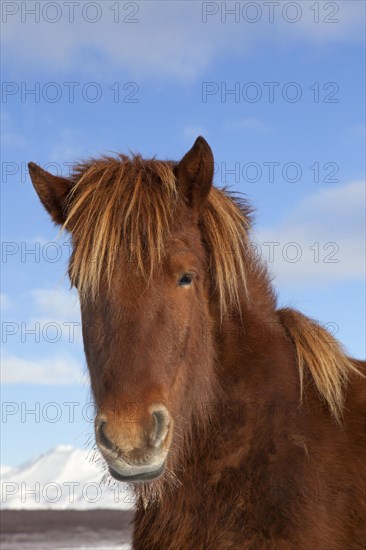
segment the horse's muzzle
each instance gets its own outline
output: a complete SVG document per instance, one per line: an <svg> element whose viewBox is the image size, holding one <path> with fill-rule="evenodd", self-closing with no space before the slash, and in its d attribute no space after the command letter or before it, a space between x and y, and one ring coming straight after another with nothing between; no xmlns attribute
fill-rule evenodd
<svg viewBox="0 0 366 550"><path fill-rule="evenodd" d="M144 427L142 422L137 422L124 425L114 417L110 418L103 414L97 414L95 424L96 441L101 452L108 465L110 474L118 481L133 482L146 482L158 478L164 473L166 459L169 449L172 430L172 420L165 406L160 404L149 407L148 425Z"/></svg>

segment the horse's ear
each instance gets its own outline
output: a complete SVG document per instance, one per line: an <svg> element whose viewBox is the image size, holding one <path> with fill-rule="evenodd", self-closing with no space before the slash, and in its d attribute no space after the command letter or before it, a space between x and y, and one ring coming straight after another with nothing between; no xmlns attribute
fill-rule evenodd
<svg viewBox="0 0 366 550"><path fill-rule="evenodd" d="M206 140L200 136L196 140L193 146L185 155L176 168L176 176L191 207L198 212L203 205L208 195L212 185L214 170L214 160L212 151Z"/></svg>
<svg viewBox="0 0 366 550"><path fill-rule="evenodd" d="M71 181L65 178L58 176L56 176L42 169L41 167L34 163L30 162L28 165L30 177L36 191L42 203L56 224L62 225L66 219L66 206L67 198L72 186Z"/></svg>

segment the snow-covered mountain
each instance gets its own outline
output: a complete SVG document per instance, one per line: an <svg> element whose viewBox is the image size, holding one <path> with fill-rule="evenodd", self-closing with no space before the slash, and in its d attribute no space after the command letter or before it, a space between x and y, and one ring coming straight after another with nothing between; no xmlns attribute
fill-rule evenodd
<svg viewBox="0 0 366 550"><path fill-rule="evenodd" d="M127 485L113 481L109 484L102 481L104 472L100 463L90 452L70 446L60 445L50 451L35 458L17 468L1 467L1 507L11 509L94 509L99 508L130 509L134 508L134 498L133 494Z"/></svg>

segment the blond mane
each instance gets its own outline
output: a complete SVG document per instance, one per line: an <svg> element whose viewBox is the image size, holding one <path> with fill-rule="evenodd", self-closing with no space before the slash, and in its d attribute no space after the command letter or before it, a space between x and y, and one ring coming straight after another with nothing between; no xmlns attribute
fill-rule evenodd
<svg viewBox="0 0 366 550"><path fill-rule="evenodd" d="M337 422L341 422L344 405L345 394L349 378L352 373L364 376L360 371L346 355L340 343L325 329L316 322L298 311L288 308L278 309L277 314L291 339L295 348L300 378L300 401L303 397L306 373L310 372L313 381L321 397L327 404L333 416Z"/></svg>
<svg viewBox="0 0 366 550"><path fill-rule="evenodd" d="M176 163L168 161L146 160L137 155L132 157L120 155L116 158L106 157L77 165L73 177L73 186L69 199L68 215L63 227L71 230L76 244L69 269L71 281L77 280L80 294L93 296L97 294L102 273L110 283L117 257L121 257L148 279L161 264L177 213L186 205L173 170ZM239 286L246 288L245 251L248 244L249 215L250 211L245 202L226 191L212 187L202 213L200 223L202 237L208 252L209 267L212 283L219 297L221 311L225 312L230 307L239 306Z"/></svg>

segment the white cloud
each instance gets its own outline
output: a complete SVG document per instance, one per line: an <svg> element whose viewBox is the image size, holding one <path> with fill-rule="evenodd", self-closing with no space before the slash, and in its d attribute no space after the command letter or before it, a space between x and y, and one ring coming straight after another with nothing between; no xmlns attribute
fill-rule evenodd
<svg viewBox="0 0 366 550"><path fill-rule="evenodd" d="M79 302L75 291L70 292L61 288L53 290L45 289L38 289L31 291L16 302L17 310L23 303L22 314L22 321L18 323L18 330L14 336L8 335L4 341L10 343L17 339L21 339L22 345L29 342L24 340L26 331L35 331L41 343L45 346L50 344L57 345L60 354L45 358L47 351L39 358L34 358L34 352L31 347L22 348L21 354L26 357L19 356L4 349L2 356L1 383L6 384L17 383L61 385L81 384L83 380L84 375L79 363L66 349L79 354L82 338ZM27 304L26 310L32 316L29 321L25 321L25 304ZM33 335L28 338L31 345L36 336Z"/></svg>
<svg viewBox="0 0 366 550"><path fill-rule="evenodd" d="M57 338L60 337L65 341L79 346L82 342L81 317L79 301L77 293L74 289L69 291L59 288L54 290L46 289L39 289L30 291L33 315L30 323L33 327L39 325L42 335L47 339L58 341Z"/></svg>
<svg viewBox="0 0 366 550"><path fill-rule="evenodd" d="M10 307L10 301L8 297L5 293L0 293L0 300L1 310L4 311Z"/></svg>
<svg viewBox="0 0 366 550"><path fill-rule="evenodd" d="M39 289L31 291L31 295L34 307L37 312L44 317L48 317L55 321L80 321L80 309L78 297L75 290L69 291L60 288L55 290L45 289Z"/></svg>
<svg viewBox="0 0 366 550"><path fill-rule="evenodd" d="M336 2L320 2L313 4L310 2L296 2L304 5L302 12L301 25L291 24L287 25L288 32L295 36L299 33L305 38L320 43L359 41L364 42L364 27L365 7L364 3L357 0L339 0Z"/></svg>
<svg viewBox="0 0 366 550"><path fill-rule="evenodd" d="M306 198L287 215L277 227L258 230L253 239L260 245L258 249L267 260L271 271L275 274L279 283L294 284L314 284L347 280L363 280L365 276L365 181L356 181L336 188L323 190ZM271 248L273 253L272 259L269 254Z"/></svg>
<svg viewBox="0 0 366 550"><path fill-rule="evenodd" d="M60 20L50 24L41 15L40 22L34 24L34 16L25 16L25 22L21 23L21 11L25 2L19 3L19 12L9 17L3 27L3 40L5 46L12 49L12 65L20 64L24 69L44 66L58 75L73 68L80 75L91 72L96 80L109 73L111 68L127 70L137 78L166 75L187 81L198 77L219 57L248 54L253 50L258 41L267 43L272 47L283 47L294 41L303 40L322 44L363 39L363 2L353 1L330 3L340 7L338 14L331 14L331 8L325 9L323 3L318 3L320 11L318 15L308 7L312 3L295 3L302 9L298 23L290 23L284 19L297 17L289 11L283 15L283 4L277 6L273 23L269 23L268 9L256 2L262 12L256 24L245 21L243 17L243 2L231 3L213 2L219 11L203 22L202 15L206 2L185 2L177 0L173 2L152 1L138 2L139 12L133 17L139 21L135 23L122 22L128 13L120 9L120 22L114 23L113 2L98 2L102 13L100 20L93 24L81 19L82 2L75 11L75 21L70 23L65 3L60 3L62 16ZM228 14L226 23L222 9L230 9L234 4L239 6L240 12L238 21ZM327 18L337 22L324 22Z"/></svg>
<svg viewBox="0 0 366 550"><path fill-rule="evenodd" d="M76 360L69 356L53 357L46 359L31 360L22 358L4 351L2 359L1 376L1 383L6 384L25 383L30 384L53 385L63 385L82 384L84 376L80 367Z"/></svg>

